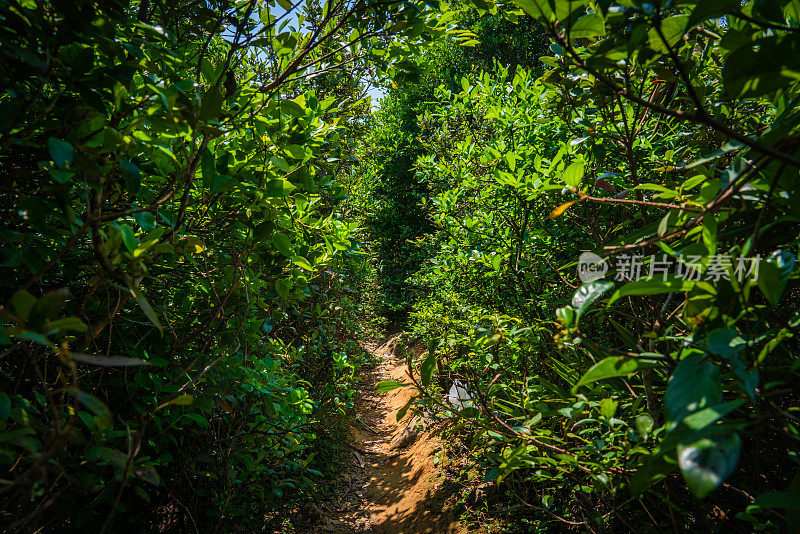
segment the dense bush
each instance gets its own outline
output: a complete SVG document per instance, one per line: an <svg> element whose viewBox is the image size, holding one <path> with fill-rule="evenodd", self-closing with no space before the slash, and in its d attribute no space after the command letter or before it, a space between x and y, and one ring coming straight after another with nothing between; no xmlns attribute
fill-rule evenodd
<svg viewBox="0 0 800 534"><path fill-rule="evenodd" d="M358 80L366 68L390 67L403 48L391 47L393 34L405 27L410 47L426 31L423 9L399 11L399 4L340 3L323 10L310 4L298 23L267 4L253 0L236 2L0 2L1 69L0 140L2 243L2 358L0 362L0 451L3 530L72 529L217 530L256 529L319 482L331 459L314 456L331 448L317 439L352 407L355 372L365 353L358 345L358 302L344 274L354 263L353 225L339 216L343 190L337 182L349 150L340 137L347 131L354 143L365 112Z"/></svg>
<svg viewBox="0 0 800 534"><path fill-rule="evenodd" d="M375 289L367 294L367 299L380 301L374 307L391 321L402 325L415 301L420 287L412 282L412 277L430 252L417 241L434 229L424 202L432 193L429 183L420 179L416 164L418 158L426 156L431 148L425 143L426 125L418 120L430 107L435 99L435 93L440 84L455 91L462 76L471 72L492 68L497 61L512 71L518 67L535 68L539 65L538 58L546 48L544 38L525 25L531 21L522 15L520 25L499 15L496 8L490 12L461 3L457 12L446 12L441 19L458 24L449 38L440 38L421 50L416 57L420 73L395 83L373 119L369 133L360 148L360 164L354 168L358 176L350 188L354 216L363 221L364 231L362 238L374 264Z"/></svg>
<svg viewBox="0 0 800 534"><path fill-rule="evenodd" d="M0 488L2 527L8 531L251 531L271 529L327 486L319 483L335 473L335 434L351 414L363 352L357 339L385 320L402 321L429 349L414 361L417 396L406 409L432 410L450 419L450 453L468 459L458 478L466 485L492 484L493 507L482 508L522 531L798 530L798 469L798 226L800 6L795 0L673 2L516 0L507 6L476 0L431 6L424 2L312 2L290 17L299 4L217 0L200 2L0 0L0 276ZM371 117L361 81L383 76L394 81L380 112ZM590 263L605 276L576 277Z"/></svg>
<svg viewBox="0 0 800 534"><path fill-rule="evenodd" d="M786 73L798 30L796 3L687 2L661 9L650 3L518 2L553 38L543 77L536 79L533 72L497 70L462 77L459 89L443 83L420 123L425 155L417 159L417 173L433 193L426 204L438 230L424 240L430 257L412 280L425 288L413 314L413 332L431 348L420 360L419 403L452 415L465 454L477 458L487 481L500 481L500 498L536 530L573 527L578 529L709 528L722 521L740 530L796 528L798 430L796 424L798 382L796 286L798 150L796 80ZM582 282L574 276L580 253L591 250L609 272L604 278ZM456 407L441 398L459 380L471 400ZM685 483L695 496L687 499Z"/></svg>

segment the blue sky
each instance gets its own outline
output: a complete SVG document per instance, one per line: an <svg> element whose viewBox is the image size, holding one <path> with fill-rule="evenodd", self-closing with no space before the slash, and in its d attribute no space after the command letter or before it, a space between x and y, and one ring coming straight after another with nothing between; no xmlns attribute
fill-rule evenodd
<svg viewBox="0 0 800 534"><path fill-rule="evenodd" d="M373 109L379 107L379 102L386 94L386 90L383 88L372 84L372 79L368 84L367 93L372 99L372 105ZM291 27L296 31L298 30L298 14L302 9L302 3L287 16L279 21L278 28L279 28L288 20L285 30ZM276 18L280 17L286 13L285 9L276 3L275 5L270 8Z"/></svg>

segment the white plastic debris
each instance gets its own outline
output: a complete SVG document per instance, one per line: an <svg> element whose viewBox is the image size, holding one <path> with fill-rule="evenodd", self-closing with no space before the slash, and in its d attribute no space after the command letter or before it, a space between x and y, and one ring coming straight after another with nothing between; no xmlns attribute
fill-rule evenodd
<svg viewBox="0 0 800 534"><path fill-rule="evenodd" d="M472 401L473 397L466 388L465 384L459 380L455 380L448 394L448 402L459 410L474 406Z"/></svg>

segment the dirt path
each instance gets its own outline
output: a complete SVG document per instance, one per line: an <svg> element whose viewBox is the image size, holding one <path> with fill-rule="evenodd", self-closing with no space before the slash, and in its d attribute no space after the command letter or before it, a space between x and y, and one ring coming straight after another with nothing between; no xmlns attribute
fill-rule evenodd
<svg viewBox="0 0 800 534"><path fill-rule="evenodd" d="M335 501L322 505L328 512L319 532L394 534L417 534L428 533L457 534L461 531L446 503L452 492L434 463L442 445L431 432L418 430L419 424L409 412L400 422L396 421L396 414L410 398L411 392L405 387L386 393L375 392L375 383L389 379L403 380L407 371L404 360L396 353L399 335L373 351L383 359L378 367L365 373L357 406L357 419L350 429L351 466L338 483Z"/></svg>

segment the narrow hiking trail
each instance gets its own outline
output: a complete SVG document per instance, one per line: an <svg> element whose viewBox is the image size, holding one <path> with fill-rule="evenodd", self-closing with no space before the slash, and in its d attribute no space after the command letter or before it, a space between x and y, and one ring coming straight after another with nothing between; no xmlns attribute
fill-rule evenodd
<svg viewBox="0 0 800 534"><path fill-rule="evenodd" d="M375 386L379 381L388 379L407 380L407 368L403 357L397 353L400 336L394 336L381 346L371 350L382 359L378 366L364 373L357 404L357 417L350 429L351 464L338 482L333 500L322 505L325 509L325 520L316 532L395 534L417 534L428 533L457 534L461 531L447 502L452 493L436 463L437 453L441 452L441 443L430 430L420 430L418 421L409 411L401 421L396 421L396 414L409 400L412 393L406 388L399 388L387 393L376 392Z"/></svg>

